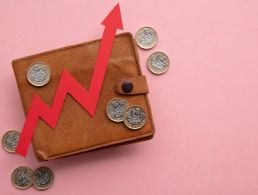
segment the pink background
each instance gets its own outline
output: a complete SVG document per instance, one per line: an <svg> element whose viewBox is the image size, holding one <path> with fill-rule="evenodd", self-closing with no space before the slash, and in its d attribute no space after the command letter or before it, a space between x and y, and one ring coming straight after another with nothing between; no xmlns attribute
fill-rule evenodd
<svg viewBox="0 0 258 195"><path fill-rule="evenodd" d="M149 95L156 126L156 135L151 141L84 154L50 162L38 163L33 155L31 147L27 158L9 154L0 149L0 194L35 194L36 190L32 188L24 191L17 190L11 185L10 178L11 173L16 166L26 165L34 168L44 165L51 167L55 174L55 181L52 188L42 193L50 194L128 195L134 194L145 195L169 194L182 195L258 195L258 25L258 0L158 0L121 0L120 3L125 31L135 32L141 27L147 25L153 26L157 30L159 37L159 45L150 51L139 51L142 69L148 80L150 91ZM0 118L0 137L9 129L15 128L21 129L24 117L11 64L13 59L51 49L82 42L100 37L104 29L100 23L118 1L107 1L60 0L28 1L0 0ZM162 76L153 75L146 69L145 61L152 52L161 50L167 53L172 62L169 72Z"/></svg>

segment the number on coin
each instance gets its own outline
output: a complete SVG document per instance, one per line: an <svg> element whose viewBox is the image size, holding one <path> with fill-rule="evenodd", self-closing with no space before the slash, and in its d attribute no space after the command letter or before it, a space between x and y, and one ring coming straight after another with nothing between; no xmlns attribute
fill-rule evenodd
<svg viewBox="0 0 258 195"><path fill-rule="evenodd" d="M106 109L106 113L109 119L115 122L122 122L124 118L124 114L128 106L128 102L124 99L120 98L115 98L111 100L110 100L107 105Z"/></svg>
<svg viewBox="0 0 258 195"><path fill-rule="evenodd" d="M147 116L144 110L139 106L129 106L125 113L124 119L124 123L129 129L133 130L137 130L141 128L145 125Z"/></svg>

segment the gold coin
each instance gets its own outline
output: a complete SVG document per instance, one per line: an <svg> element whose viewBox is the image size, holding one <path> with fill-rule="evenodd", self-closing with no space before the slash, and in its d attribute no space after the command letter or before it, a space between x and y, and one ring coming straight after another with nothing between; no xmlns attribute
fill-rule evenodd
<svg viewBox="0 0 258 195"><path fill-rule="evenodd" d="M136 42L139 47L143 49L150 49L156 46L156 45L158 41L158 36L156 31L151 27L142 27L142 28L138 30L135 36Z"/></svg>
<svg viewBox="0 0 258 195"><path fill-rule="evenodd" d="M166 72L169 69L170 61L168 57L165 53L161 52L156 52L152 54L151 54L149 58L147 60L147 64L148 68L152 73L157 74L162 74Z"/></svg>
<svg viewBox="0 0 258 195"><path fill-rule="evenodd" d="M4 150L10 153L15 153L16 148L19 140L20 132L19 132L15 130L11 130L9 131L8 131L3 135L2 140L2 146Z"/></svg>
<svg viewBox="0 0 258 195"><path fill-rule="evenodd" d="M30 81L28 82L34 86L39 87L46 85L50 80L51 74L51 72L49 66L46 64L41 62L37 62L37 63L32 64L27 71L27 80Z"/></svg>
<svg viewBox="0 0 258 195"><path fill-rule="evenodd" d="M115 122L122 122L124 118L124 114L128 106L128 102L124 99L120 98L114 98L109 101L106 107L106 113L109 119Z"/></svg>
<svg viewBox="0 0 258 195"><path fill-rule="evenodd" d="M124 119L124 123L129 129L133 130L137 130L141 128L145 125L147 117L147 116L144 110L140 106L135 105L128 107L128 108L125 113Z"/></svg>
<svg viewBox="0 0 258 195"><path fill-rule="evenodd" d="M22 167L17 167L13 172L11 176L12 183L14 186L15 187L19 189L25 189L29 188L32 184L32 177L33 171L29 168L25 166L20 166Z"/></svg>
<svg viewBox="0 0 258 195"><path fill-rule="evenodd" d="M52 171L52 170L47 167L40 167L35 170L34 169L33 176L33 184L36 189L41 190L45 190L52 186L53 184L54 179L54 175Z"/></svg>

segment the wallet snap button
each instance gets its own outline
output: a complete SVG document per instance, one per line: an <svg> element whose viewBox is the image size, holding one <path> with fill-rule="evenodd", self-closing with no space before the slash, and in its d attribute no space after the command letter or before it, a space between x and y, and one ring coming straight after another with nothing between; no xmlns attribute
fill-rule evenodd
<svg viewBox="0 0 258 195"><path fill-rule="evenodd" d="M125 81L124 83L123 81L122 88L123 92L128 93L130 93L133 89L133 83L130 81Z"/></svg>

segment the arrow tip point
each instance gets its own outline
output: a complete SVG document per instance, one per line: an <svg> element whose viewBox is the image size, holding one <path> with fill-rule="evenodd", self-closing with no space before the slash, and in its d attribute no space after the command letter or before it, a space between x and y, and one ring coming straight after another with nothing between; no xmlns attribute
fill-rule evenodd
<svg viewBox="0 0 258 195"><path fill-rule="evenodd" d="M123 30L123 25L121 15L119 2L111 11L107 16L102 23L102 24L106 26L110 26Z"/></svg>

